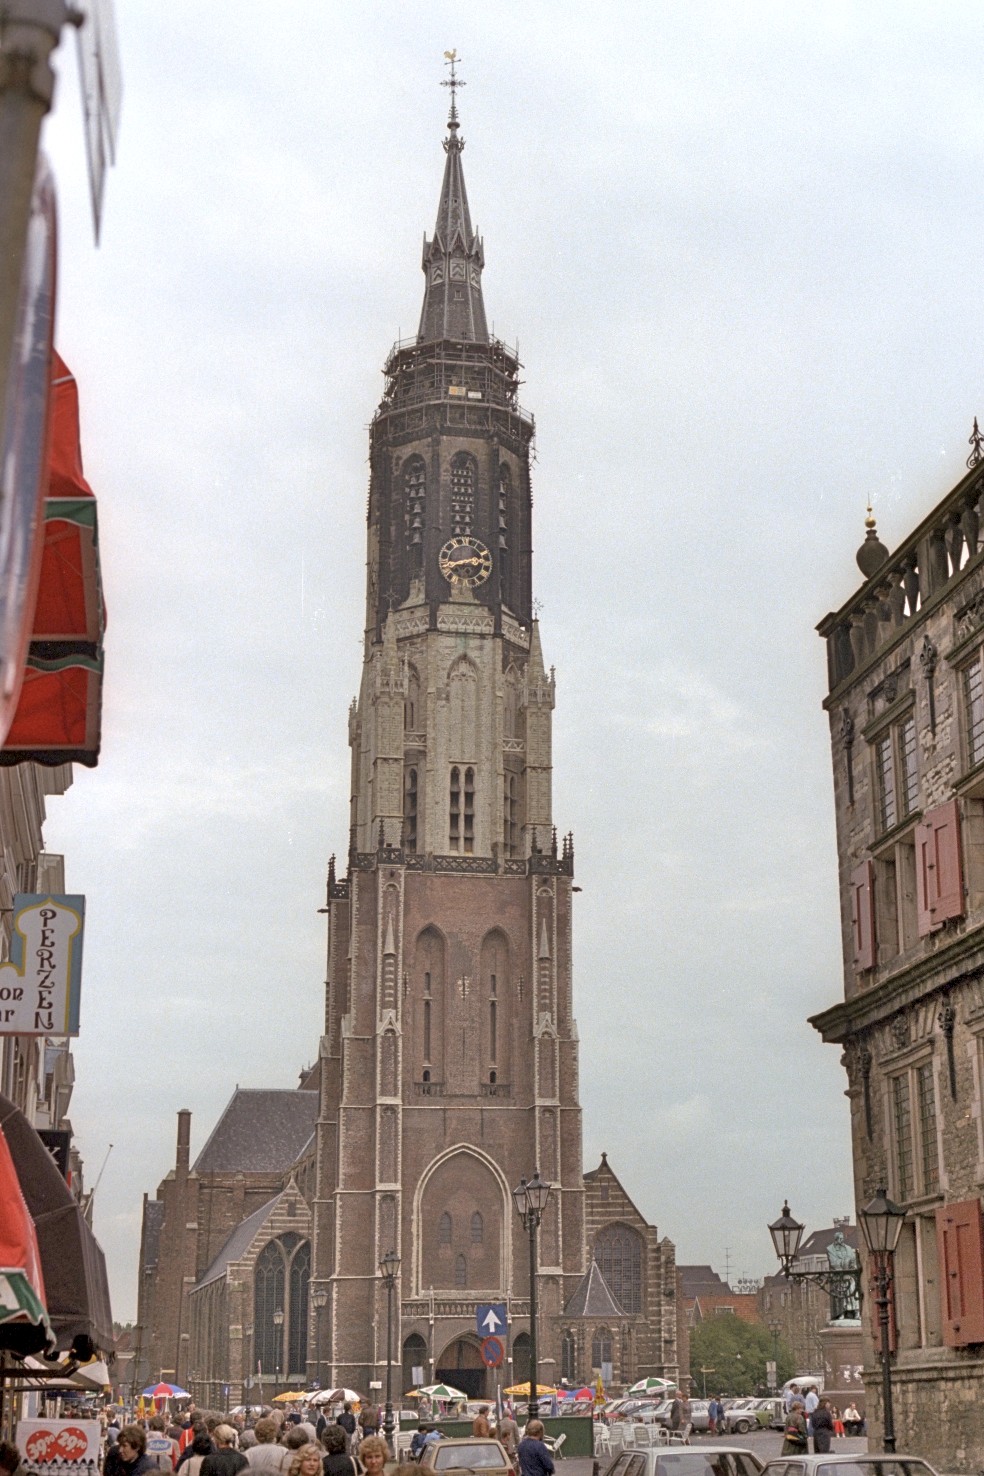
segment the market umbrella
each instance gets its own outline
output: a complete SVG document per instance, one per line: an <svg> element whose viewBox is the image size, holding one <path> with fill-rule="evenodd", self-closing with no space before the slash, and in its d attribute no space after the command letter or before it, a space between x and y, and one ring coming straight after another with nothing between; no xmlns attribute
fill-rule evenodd
<svg viewBox="0 0 984 1476"><path fill-rule="evenodd" d="M585 1386L575 1391L566 1391L564 1395L564 1399L578 1401L593 1401L595 1396L593 1388Z"/></svg>
<svg viewBox="0 0 984 1476"><path fill-rule="evenodd" d="M648 1377L639 1381L630 1388L628 1393L632 1395L659 1392L676 1388L675 1382L657 1377Z"/></svg>
<svg viewBox="0 0 984 1476"><path fill-rule="evenodd" d="M333 1390L320 1390L306 1399L309 1404L319 1406L327 1404L348 1402L355 1403L362 1403L362 1397L358 1392L347 1388L337 1388Z"/></svg>
<svg viewBox="0 0 984 1476"><path fill-rule="evenodd" d="M464 1392L444 1384L438 1384L431 1386L424 1386L418 1391L420 1396L424 1396L433 1399L448 1401L453 1400L467 1400L467 1396Z"/></svg>
<svg viewBox="0 0 984 1476"><path fill-rule="evenodd" d="M155 1386L150 1386L142 1391L143 1396L157 1399L162 1398L190 1398L188 1391L178 1386L162 1382Z"/></svg>
<svg viewBox="0 0 984 1476"><path fill-rule="evenodd" d="M530 1391L530 1383L529 1381L504 1389L504 1394L511 1397L529 1397ZM554 1395L558 1392L554 1387L541 1385L537 1383L537 1397Z"/></svg>
<svg viewBox="0 0 984 1476"><path fill-rule="evenodd" d="M272 1403L296 1403L300 1401L299 1393L288 1391L273 1397Z"/></svg>

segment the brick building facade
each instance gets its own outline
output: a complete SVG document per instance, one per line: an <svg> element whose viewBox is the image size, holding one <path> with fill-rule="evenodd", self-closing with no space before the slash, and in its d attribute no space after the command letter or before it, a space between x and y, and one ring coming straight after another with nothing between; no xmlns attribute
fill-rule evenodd
<svg viewBox="0 0 984 1476"><path fill-rule="evenodd" d="M351 808L346 868L328 867L326 1009L318 1060L301 1093L270 1093L250 1104L240 1092L192 1167L186 1113L180 1116L176 1167L145 1206L139 1319L147 1378L172 1370L201 1397L227 1383L237 1399L276 1363L281 1384L322 1380L364 1391L385 1377L386 1290L378 1265L389 1250L400 1254L395 1358L408 1388L415 1369L479 1396L495 1386L480 1357L475 1304L505 1301L509 1320L506 1374L522 1379L529 1359L529 1261L511 1190L537 1168L553 1188L539 1234L539 1347L542 1377L584 1379L610 1360L621 1383L646 1374L677 1376L674 1246L646 1224L606 1164L583 1176L577 1033L572 1000L573 839L558 839L553 816L551 731L557 684L544 662L532 588L531 416L518 404L519 360L487 327L482 291L483 247L469 219L457 117L452 106L437 223L424 248L425 291L418 335L392 348L371 433L364 661L360 693L350 712ZM299 1113L292 1141L270 1142L262 1121L286 1096L312 1097L317 1111ZM255 1133L232 1131L229 1114L255 1122ZM305 1358L297 1333L306 1318Z"/></svg>
<svg viewBox="0 0 984 1476"><path fill-rule="evenodd" d="M980 538L984 467L977 464L890 557L871 524L858 558L865 581L852 598L818 627L827 644L830 692L826 700L832 743L842 926L844 1000L812 1021L825 1040L841 1045L849 1086L857 1204L864 1205L882 1185L908 1211L895 1264L893 1324L895 1410L900 1449L926 1454L945 1471L972 1471L984 1465L984 1289L981 1199L984 1172L984 568ZM866 1315L864 1358L869 1417L877 1440L881 1425L876 1344Z"/></svg>

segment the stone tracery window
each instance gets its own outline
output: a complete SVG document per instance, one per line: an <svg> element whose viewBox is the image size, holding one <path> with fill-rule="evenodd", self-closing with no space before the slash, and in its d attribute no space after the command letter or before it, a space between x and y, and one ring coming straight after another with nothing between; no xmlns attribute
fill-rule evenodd
<svg viewBox="0 0 984 1476"><path fill-rule="evenodd" d="M475 1211L471 1218L471 1243L477 1245L482 1245L484 1242L484 1222L483 1217L479 1211Z"/></svg>
<svg viewBox="0 0 984 1476"><path fill-rule="evenodd" d="M278 1239L269 1242L258 1255L254 1270L254 1330L255 1356L264 1366L274 1372L278 1367L283 1375L303 1374L306 1368L310 1261L310 1243L293 1232L287 1232ZM283 1325L279 1329L274 1321L274 1312L284 1313Z"/></svg>
<svg viewBox="0 0 984 1476"><path fill-rule="evenodd" d="M463 1254L459 1254L456 1258L455 1263L455 1287L458 1289L463 1289L467 1287L468 1281L467 1260Z"/></svg>
<svg viewBox="0 0 984 1476"><path fill-rule="evenodd" d="M600 1369L606 1364L613 1364L613 1339L611 1331L607 1328L601 1328L594 1331L592 1339L592 1368Z"/></svg>
<svg viewBox="0 0 984 1476"><path fill-rule="evenodd" d="M642 1238L626 1224L606 1226L595 1239L594 1257L613 1295L625 1312L632 1314L640 1312L642 1305Z"/></svg>
<svg viewBox="0 0 984 1476"><path fill-rule="evenodd" d="M446 1211L440 1217L438 1232L438 1244L450 1246L452 1242L453 1229L452 1216Z"/></svg>

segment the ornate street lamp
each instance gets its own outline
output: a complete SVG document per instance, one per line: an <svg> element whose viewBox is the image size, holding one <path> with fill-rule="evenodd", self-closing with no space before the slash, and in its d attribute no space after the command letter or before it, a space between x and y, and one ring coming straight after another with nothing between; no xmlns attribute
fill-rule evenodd
<svg viewBox="0 0 984 1476"><path fill-rule="evenodd" d="M323 1287L319 1287L313 1294L313 1303L316 1313L317 1367L318 1389L322 1389L322 1354L323 1348L322 1325L322 1318L328 1299L327 1291Z"/></svg>
<svg viewBox="0 0 984 1476"><path fill-rule="evenodd" d="M786 1200L781 1216L768 1227L783 1275L788 1279L797 1283L816 1283L831 1297L833 1318L846 1315L859 1316L862 1294L862 1279L857 1254L852 1247L845 1244L842 1233L835 1237L835 1244L827 1249L828 1267L814 1270L803 1268L794 1269L804 1232L804 1225L794 1219Z"/></svg>
<svg viewBox="0 0 984 1476"><path fill-rule="evenodd" d="M538 1418L537 1304L537 1264L536 1237L551 1191L551 1186L540 1177L538 1169L534 1169L534 1175L528 1182L524 1175L519 1185L512 1192L521 1221L529 1236L530 1294L530 1374L528 1410L529 1420Z"/></svg>
<svg viewBox="0 0 984 1476"><path fill-rule="evenodd" d="M391 1454L394 1452L394 1425L392 1399L392 1340L393 1298L401 1262L396 1250L389 1250L378 1265L387 1290L386 1399L384 1421L384 1436Z"/></svg>
<svg viewBox="0 0 984 1476"><path fill-rule="evenodd" d="M275 1340L275 1384L279 1387L280 1372L284 1317L284 1312L280 1307L274 1311L272 1319L276 1329Z"/></svg>
<svg viewBox="0 0 984 1476"><path fill-rule="evenodd" d="M880 1323L884 1419L884 1446L886 1453L895 1454L895 1438L891 1375L889 1323L890 1291L892 1285L894 1257L905 1218L905 1210L887 1198L885 1188L879 1188L875 1196L864 1209L858 1212L858 1221L874 1268L877 1292L876 1301Z"/></svg>

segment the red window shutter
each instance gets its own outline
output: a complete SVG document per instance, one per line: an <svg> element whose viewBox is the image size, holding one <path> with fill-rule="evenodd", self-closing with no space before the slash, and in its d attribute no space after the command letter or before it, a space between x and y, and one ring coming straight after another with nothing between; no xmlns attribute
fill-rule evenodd
<svg viewBox="0 0 984 1476"><path fill-rule="evenodd" d="M877 1277L873 1266L870 1271L868 1300L871 1308L872 1334L876 1355L880 1355L882 1347L882 1337L880 1315L881 1310L877 1303L878 1293ZM888 1287L888 1331L889 1351L895 1353L897 1345L897 1333L895 1307L894 1282L890 1281Z"/></svg>
<svg viewBox="0 0 984 1476"><path fill-rule="evenodd" d="M876 962L876 945L874 899L874 874L872 862L869 858L853 871L850 878L855 972L859 972L873 968Z"/></svg>
<svg viewBox="0 0 984 1476"><path fill-rule="evenodd" d="M948 1204L936 1211L937 1238L941 1285L941 1317L943 1340L949 1347L984 1342L984 1226L980 1199Z"/></svg>
<svg viewBox="0 0 984 1476"><path fill-rule="evenodd" d="M958 801L954 799L946 804L926 813L916 829L917 911L918 933L923 936L939 928L948 919L963 916L965 909L963 885Z"/></svg>

